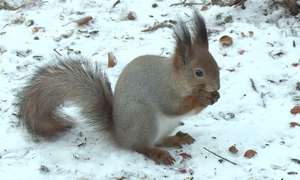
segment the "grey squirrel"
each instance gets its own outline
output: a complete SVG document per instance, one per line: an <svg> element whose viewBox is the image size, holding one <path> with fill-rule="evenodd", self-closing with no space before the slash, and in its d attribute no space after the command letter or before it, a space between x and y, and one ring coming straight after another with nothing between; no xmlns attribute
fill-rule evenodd
<svg viewBox="0 0 300 180"><path fill-rule="evenodd" d="M191 35L185 23L180 20L174 31L176 44L173 56L167 58L159 56L149 55L137 57L124 68L117 81L114 93L106 76L98 65L93 65L86 60L59 59L52 63L39 68L21 91L18 98L19 111L18 116L20 120L33 135L49 138L74 125L70 120L59 115L56 111L58 107L66 102L72 102L82 108L81 113L90 120L92 124L109 133L115 143L124 148L135 150L160 164L172 164L175 160L168 152L158 147L179 147L183 144L190 144L195 141L190 135L179 131L175 136L168 136L174 128L180 124L180 118L186 114L197 113L206 107L216 102L220 97L218 91L220 87L219 70L217 63L209 52L207 32L204 19L194 10L193 21L193 34Z"/></svg>

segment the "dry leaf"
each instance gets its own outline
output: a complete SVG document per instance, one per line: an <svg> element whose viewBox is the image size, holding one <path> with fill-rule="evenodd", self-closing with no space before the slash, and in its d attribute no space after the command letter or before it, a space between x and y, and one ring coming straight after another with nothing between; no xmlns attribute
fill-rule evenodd
<svg viewBox="0 0 300 180"><path fill-rule="evenodd" d="M250 159L250 158L254 157L257 153L257 152L251 149L250 149L246 151L244 155L244 157L246 157Z"/></svg>
<svg viewBox="0 0 300 180"><path fill-rule="evenodd" d="M130 20L135 20L137 16L135 12L131 11L130 11L127 16L127 19Z"/></svg>
<svg viewBox="0 0 300 180"><path fill-rule="evenodd" d="M294 67L298 67L299 63L293 63L292 66Z"/></svg>
<svg viewBox="0 0 300 180"><path fill-rule="evenodd" d="M204 6L206 5L202 6L201 11L207 11L208 10L208 6Z"/></svg>
<svg viewBox="0 0 300 180"><path fill-rule="evenodd" d="M242 37L247 37L242 31L241 34Z"/></svg>
<svg viewBox="0 0 300 180"><path fill-rule="evenodd" d="M242 50L238 51L239 54L242 55L244 54L245 50Z"/></svg>
<svg viewBox="0 0 300 180"><path fill-rule="evenodd" d="M300 126L298 123L294 122L290 122L290 127Z"/></svg>
<svg viewBox="0 0 300 180"><path fill-rule="evenodd" d="M117 61L115 56L110 52L108 54L108 67L114 67L116 65Z"/></svg>
<svg viewBox="0 0 300 180"><path fill-rule="evenodd" d="M84 17L80 19L73 21L76 23L77 23L78 26L81 26L88 23L89 21L93 19L92 16L88 16Z"/></svg>
<svg viewBox="0 0 300 180"><path fill-rule="evenodd" d="M183 174L187 173L188 172L184 169L180 169L179 172Z"/></svg>
<svg viewBox="0 0 300 180"><path fill-rule="evenodd" d="M234 154L238 152L238 151L235 146L231 146L229 149L230 152Z"/></svg>
<svg viewBox="0 0 300 180"><path fill-rule="evenodd" d="M212 137L212 139L217 139L217 137Z"/></svg>
<svg viewBox="0 0 300 180"><path fill-rule="evenodd" d="M220 43L224 46L228 46L232 45L233 41L231 37L226 35L224 36L222 36L219 40Z"/></svg>
<svg viewBox="0 0 300 180"><path fill-rule="evenodd" d="M273 55L275 56L279 56L279 57L284 54L283 52L279 52Z"/></svg>
<svg viewBox="0 0 300 180"><path fill-rule="evenodd" d="M295 106L291 109L290 113L291 111L291 114L296 114L300 113L300 107L299 106Z"/></svg>
<svg viewBox="0 0 300 180"><path fill-rule="evenodd" d="M183 157L184 159L191 158L192 158L191 155L190 155L186 153L180 153L179 155Z"/></svg>
<svg viewBox="0 0 300 180"><path fill-rule="evenodd" d="M46 28L42 27L33 27L32 32L32 33L36 33L40 31L41 29L44 30Z"/></svg>
<svg viewBox="0 0 300 180"><path fill-rule="evenodd" d="M235 70L234 68L230 68L232 69L227 69L227 71L232 72L236 71Z"/></svg>
<svg viewBox="0 0 300 180"><path fill-rule="evenodd" d="M253 31L249 31L248 34L249 32L249 37L253 37L254 34Z"/></svg>

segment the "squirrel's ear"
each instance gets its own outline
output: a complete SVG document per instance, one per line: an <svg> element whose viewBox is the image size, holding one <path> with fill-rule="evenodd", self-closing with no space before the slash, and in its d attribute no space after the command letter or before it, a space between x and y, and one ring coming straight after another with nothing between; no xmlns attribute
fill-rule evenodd
<svg viewBox="0 0 300 180"><path fill-rule="evenodd" d="M175 27L174 32L176 43L175 52L174 56L175 56L174 62L176 67L180 67L186 64L188 64L191 59L192 54L192 50L191 46L192 46L191 36L189 31L185 23L180 19Z"/></svg>
<svg viewBox="0 0 300 180"><path fill-rule="evenodd" d="M193 43L197 44L203 47L208 50L208 42L207 31L204 19L202 17L195 9L194 12L194 25L193 30L194 34Z"/></svg>

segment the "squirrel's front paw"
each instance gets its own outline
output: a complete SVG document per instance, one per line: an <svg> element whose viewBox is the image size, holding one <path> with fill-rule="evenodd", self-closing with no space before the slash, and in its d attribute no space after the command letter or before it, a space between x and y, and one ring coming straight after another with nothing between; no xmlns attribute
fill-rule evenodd
<svg viewBox="0 0 300 180"><path fill-rule="evenodd" d="M213 102L211 97L202 96L198 96L197 101L198 106L206 108L204 107L208 107L207 106L212 104L215 102Z"/></svg>
<svg viewBox="0 0 300 180"><path fill-rule="evenodd" d="M205 107L209 105L211 105L218 101L218 100L220 97L220 95L218 91L211 92L201 91L200 90L200 95L198 97L198 105L201 107Z"/></svg>
<svg viewBox="0 0 300 180"><path fill-rule="evenodd" d="M196 140L188 134L180 131L178 132L177 132L175 136L173 136L167 137L163 139L158 143L157 142L157 146L170 147L182 148L180 147L184 144L191 144Z"/></svg>
<svg viewBox="0 0 300 180"><path fill-rule="evenodd" d="M178 137L180 145L181 144L192 144L195 140L194 138L187 133L184 133L180 131L178 131L175 136Z"/></svg>
<svg viewBox="0 0 300 180"><path fill-rule="evenodd" d="M213 104L218 101L218 100L220 97L220 95L218 91L215 91L211 93L211 100L212 104Z"/></svg>

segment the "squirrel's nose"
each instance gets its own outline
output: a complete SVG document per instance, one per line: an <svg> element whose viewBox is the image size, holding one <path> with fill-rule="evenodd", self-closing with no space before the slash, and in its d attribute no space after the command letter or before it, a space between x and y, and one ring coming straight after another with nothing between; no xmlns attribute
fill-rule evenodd
<svg viewBox="0 0 300 180"><path fill-rule="evenodd" d="M218 83L216 84L206 84L205 87L205 91L210 92L218 91L220 88L220 84Z"/></svg>

